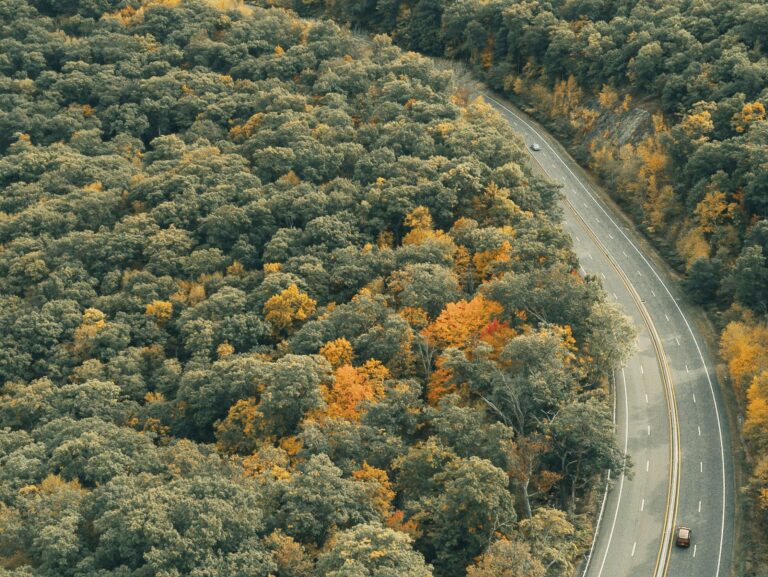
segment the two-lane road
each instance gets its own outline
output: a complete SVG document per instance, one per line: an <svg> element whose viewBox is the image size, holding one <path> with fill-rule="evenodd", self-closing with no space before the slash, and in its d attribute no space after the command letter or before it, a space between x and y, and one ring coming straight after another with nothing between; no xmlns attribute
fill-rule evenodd
<svg viewBox="0 0 768 577"><path fill-rule="evenodd" d="M585 574L591 577L729 577L732 564L734 498L733 465L724 406L715 378L712 357L692 323L685 303L671 278L647 253L637 235L591 185L584 172L551 135L524 114L495 95L485 94L486 100L499 110L528 146L537 142L542 149L531 153L539 167L553 181L563 186L566 229L571 236L584 273L600 277L607 292L635 322L639 332L637 352L614 376L616 399L615 423L620 446L630 454L634 463L632 478L614 478L602 508L601 520ZM692 527L693 539L690 549L674 548L673 531L677 524Z"/></svg>

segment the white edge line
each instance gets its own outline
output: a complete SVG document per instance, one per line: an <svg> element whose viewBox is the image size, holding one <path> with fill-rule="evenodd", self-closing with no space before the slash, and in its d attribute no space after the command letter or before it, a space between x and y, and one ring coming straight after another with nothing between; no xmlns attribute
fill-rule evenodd
<svg viewBox="0 0 768 577"><path fill-rule="evenodd" d="M645 256L593 195L549 143L532 125L491 96L484 95L524 124L542 140L564 167L579 184L593 202L606 216L649 268L671 299L682 318L692 338L698 354L702 362L713 400L718 429L721 458L722 486L722 502L720 539L717 565L715 576L719 576L722 556L725 522L726 496L726 480L724 448L721 420L713 383L698 341L687 318L683 312L677 300L673 295L658 273Z"/></svg>
<svg viewBox="0 0 768 577"><path fill-rule="evenodd" d="M595 526L595 531L593 537L591 546L586 558L586 561L582 577L585 577L590 565L595 545L603 517L605 507L610 486L611 472L609 468L607 472L606 484L598 517ZM612 420L615 429L616 419L616 408L617 398L615 382L615 371L612 371L611 379L613 384L613 407Z"/></svg>
<svg viewBox="0 0 768 577"><path fill-rule="evenodd" d="M614 532L619 512L625 475L622 471L620 479L619 490L616 508L604 555L597 577L601 577L610 549L610 545ZM628 444L628 421L629 417L627 387L625 370L622 367L622 375L624 395L625 413L624 459L626 459Z"/></svg>

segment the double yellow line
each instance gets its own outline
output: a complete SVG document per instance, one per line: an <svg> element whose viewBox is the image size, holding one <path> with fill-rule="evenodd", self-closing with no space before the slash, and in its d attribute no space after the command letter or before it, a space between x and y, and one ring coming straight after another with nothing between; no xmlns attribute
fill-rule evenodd
<svg viewBox="0 0 768 577"><path fill-rule="evenodd" d="M654 570L653 577L666 577L672 546L672 535L678 508L679 498L681 455L679 421L674 386L670 375L671 373L658 333L642 300L626 274L611 256L601 241L568 199L564 197L565 202L582 225L584 229L614 269L623 282L641 314L649 332L661 374L668 406L670 445L670 470L662 536Z"/></svg>

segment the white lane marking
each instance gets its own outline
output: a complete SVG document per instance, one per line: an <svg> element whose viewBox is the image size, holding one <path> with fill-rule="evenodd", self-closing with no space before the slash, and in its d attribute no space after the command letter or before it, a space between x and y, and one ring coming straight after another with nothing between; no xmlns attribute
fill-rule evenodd
<svg viewBox="0 0 768 577"><path fill-rule="evenodd" d="M597 216L595 219L597 223L600 223L600 220Z"/></svg>
<svg viewBox="0 0 768 577"><path fill-rule="evenodd" d="M613 240L614 238L614 236L610 233L608 233L609 238Z"/></svg>
<svg viewBox="0 0 768 577"><path fill-rule="evenodd" d="M650 463L648 459L646 462L646 472L650 471L649 470L649 465Z"/></svg>
<svg viewBox="0 0 768 577"><path fill-rule="evenodd" d="M696 556L697 546L695 543L694 546L693 557L695 557Z"/></svg>
<svg viewBox="0 0 768 577"><path fill-rule="evenodd" d="M678 337L675 337L675 340L678 346L681 346L680 342Z"/></svg>
<svg viewBox="0 0 768 577"><path fill-rule="evenodd" d="M700 473L703 473L703 461L700 461Z"/></svg>
<svg viewBox="0 0 768 577"><path fill-rule="evenodd" d="M644 509L645 500L644 497L641 501L641 504L640 511L643 511Z"/></svg>
<svg viewBox="0 0 768 577"><path fill-rule="evenodd" d="M627 258L628 258L628 256L626 252L624 251L622 251L623 256Z"/></svg>
<svg viewBox="0 0 768 577"><path fill-rule="evenodd" d="M594 260L594 259L591 253L587 253L587 257L592 260Z"/></svg>
<svg viewBox="0 0 768 577"><path fill-rule="evenodd" d="M638 276L642 276L642 272L639 270L637 270L637 272Z"/></svg>
<svg viewBox="0 0 768 577"><path fill-rule="evenodd" d="M701 430L700 426L697 426L698 432L698 436L701 436Z"/></svg>
<svg viewBox="0 0 768 577"><path fill-rule="evenodd" d="M666 313L665 315L664 315L667 322L670 322L670 319Z"/></svg>
<svg viewBox="0 0 768 577"><path fill-rule="evenodd" d="M606 275L602 272L600 273L603 280L607 280L606 277Z"/></svg>
<svg viewBox="0 0 768 577"><path fill-rule="evenodd" d="M577 242L581 242L580 238L576 235L575 234L575 239Z"/></svg>
<svg viewBox="0 0 768 577"><path fill-rule="evenodd" d="M650 435L651 433L651 429L650 425L647 425L647 434Z"/></svg>
<svg viewBox="0 0 768 577"><path fill-rule="evenodd" d="M698 511L700 514L701 510L701 500L699 500L698 503Z"/></svg>
<svg viewBox="0 0 768 577"><path fill-rule="evenodd" d="M619 513L623 489L625 474L622 472L620 479L618 496L616 508L604 554L597 577L601 577L607 559L617 520ZM628 404L627 386L625 370L622 367L622 377L624 394L625 414L624 454L626 459L628 447L629 415Z"/></svg>
<svg viewBox="0 0 768 577"><path fill-rule="evenodd" d="M613 404L612 421L615 430L616 419L617 401L615 378L615 370L612 370L612 376L611 376L613 383L613 392L614 390L613 399Z"/></svg>
<svg viewBox="0 0 768 577"><path fill-rule="evenodd" d="M691 372L689 370L689 369L688 365L686 363L685 368L687 373Z"/></svg>
<svg viewBox="0 0 768 577"><path fill-rule="evenodd" d="M634 542L631 555L633 558L635 554L635 551L637 543L635 542Z"/></svg>
<svg viewBox="0 0 768 577"><path fill-rule="evenodd" d="M587 274L584 268L582 267L584 266L580 266L580 269L584 277L585 276L587 275Z"/></svg>
<svg viewBox="0 0 768 577"><path fill-rule="evenodd" d="M649 401L648 400L648 396L646 392L645 397L645 401L647 405Z"/></svg>
<svg viewBox="0 0 768 577"><path fill-rule="evenodd" d="M610 221L648 267L671 299L681 316L692 339L704 368L713 402L718 432L720 449L722 494L721 505L721 523L717 565L715 573L715 577L719 576L723 553L726 507L726 479L725 454L722 423L714 389L714 385L700 346L691 326L677 300L648 259L632 241L625 231L626 227L620 226L611 216L573 171L557 153L549 142L542 138L543 142L555 155L566 170L590 198L595 205ZM486 97L519 121L540 138L542 137L531 124L494 98L486 94ZM652 294L656 296L652 289Z"/></svg>
<svg viewBox="0 0 768 577"><path fill-rule="evenodd" d="M588 206L586 202L583 202L584 207L587 208L588 208Z"/></svg>
<svg viewBox="0 0 768 577"><path fill-rule="evenodd" d="M618 301L618 298L615 292L613 294L614 299Z"/></svg>
<svg viewBox="0 0 768 577"><path fill-rule="evenodd" d="M644 366L641 364L640 366L641 374L644 374Z"/></svg>
<svg viewBox="0 0 768 577"><path fill-rule="evenodd" d="M696 403L696 397L694 392L692 395L693 397L693 401L695 405Z"/></svg>
<svg viewBox="0 0 768 577"><path fill-rule="evenodd" d="M611 481L611 470L608 468L606 479L606 484L600 509L596 524L595 525L595 530L589 552L586 557L586 561L582 577L586 577L592 557L602 521ZM612 371L611 377L613 385L613 410L612 421L615 430L616 418L616 406L617 400L615 378L615 371Z"/></svg>

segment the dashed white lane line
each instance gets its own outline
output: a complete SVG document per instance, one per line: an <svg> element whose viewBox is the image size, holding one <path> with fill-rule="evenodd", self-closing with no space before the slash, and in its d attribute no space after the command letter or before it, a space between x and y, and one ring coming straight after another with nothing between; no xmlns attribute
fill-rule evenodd
<svg viewBox="0 0 768 577"><path fill-rule="evenodd" d="M649 470L649 465L650 463L648 459L646 462L646 472L650 471Z"/></svg>
<svg viewBox="0 0 768 577"><path fill-rule="evenodd" d="M613 240L614 238L614 236L610 233L608 233L609 238Z"/></svg>
<svg viewBox="0 0 768 577"><path fill-rule="evenodd" d="M670 322L670 319L666 313L665 315L664 315L667 322Z"/></svg>
<svg viewBox="0 0 768 577"><path fill-rule="evenodd" d="M678 346L681 346L681 344L678 337L675 337L675 340Z"/></svg>
<svg viewBox="0 0 768 577"><path fill-rule="evenodd" d="M652 296L656 297L656 293L652 290L651 289Z"/></svg>
<svg viewBox="0 0 768 577"><path fill-rule="evenodd" d="M686 363L685 368L687 373L691 372L689 370L689 369L688 365Z"/></svg>
<svg viewBox="0 0 768 577"><path fill-rule="evenodd" d="M647 425L647 434L650 435L651 433L651 429L650 425Z"/></svg>
<svg viewBox="0 0 768 577"><path fill-rule="evenodd" d="M581 242L581 238L580 240L579 236L575 236L575 240L578 242Z"/></svg>
<svg viewBox="0 0 768 577"><path fill-rule="evenodd" d="M645 395L645 401L647 405L648 403L649 402L647 392Z"/></svg>
<svg viewBox="0 0 768 577"><path fill-rule="evenodd" d="M580 269L584 277L585 276L587 275L586 270L582 267L584 266L580 266Z"/></svg>
<svg viewBox="0 0 768 577"><path fill-rule="evenodd" d="M603 280L607 280L606 277L606 275L602 272L600 273Z"/></svg>
<svg viewBox="0 0 768 577"><path fill-rule="evenodd" d="M637 543L635 542L634 542L632 550L631 556L634 557Z"/></svg>
<svg viewBox="0 0 768 577"><path fill-rule="evenodd" d="M693 401L695 405L696 403L696 398L695 393L692 393Z"/></svg>
<svg viewBox="0 0 768 577"><path fill-rule="evenodd" d="M613 294L614 300L617 300L618 302L618 298L615 292Z"/></svg>
<svg viewBox="0 0 768 577"><path fill-rule="evenodd" d="M641 364L640 366L641 374L644 374L644 366Z"/></svg>
<svg viewBox="0 0 768 577"><path fill-rule="evenodd" d="M698 511L700 514L701 510L701 500L699 500L698 503Z"/></svg>
<svg viewBox="0 0 768 577"><path fill-rule="evenodd" d="M637 270L637 272L638 276L642 276L642 272L639 270Z"/></svg>
<svg viewBox="0 0 768 577"><path fill-rule="evenodd" d="M624 251L622 251L623 256L626 258L628 258L628 256L626 252Z"/></svg>
<svg viewBox="0 0 768 577"><path fill-rule="evenodd" d="M591 253L587 253L587 257L591 260L595 260L594 259Z"/></svg>
<svg viewBox="0 0 768 577"><path fill-rule="evenodd" d="M700 473L703 473L703 461L700 461Z"/></svg>
<svg viewBox="0 0 768 577"><path fill-rule="evenodd" d="M698 432L698 436L701 436L701 430L700 426L697 426Z"/></svg>
<svg viewBox="0 0 768 577"><path fill-rule="evenodd" d="M644 497L641 501L640 511L643 511L644 509L645 500Z"/></svg>
<svg viewBox="0 0 768 577"><path fill-rule="evenodd" d="M694 546L693 557L695 557L696 556L697 546L695 543Z"/></svg>

